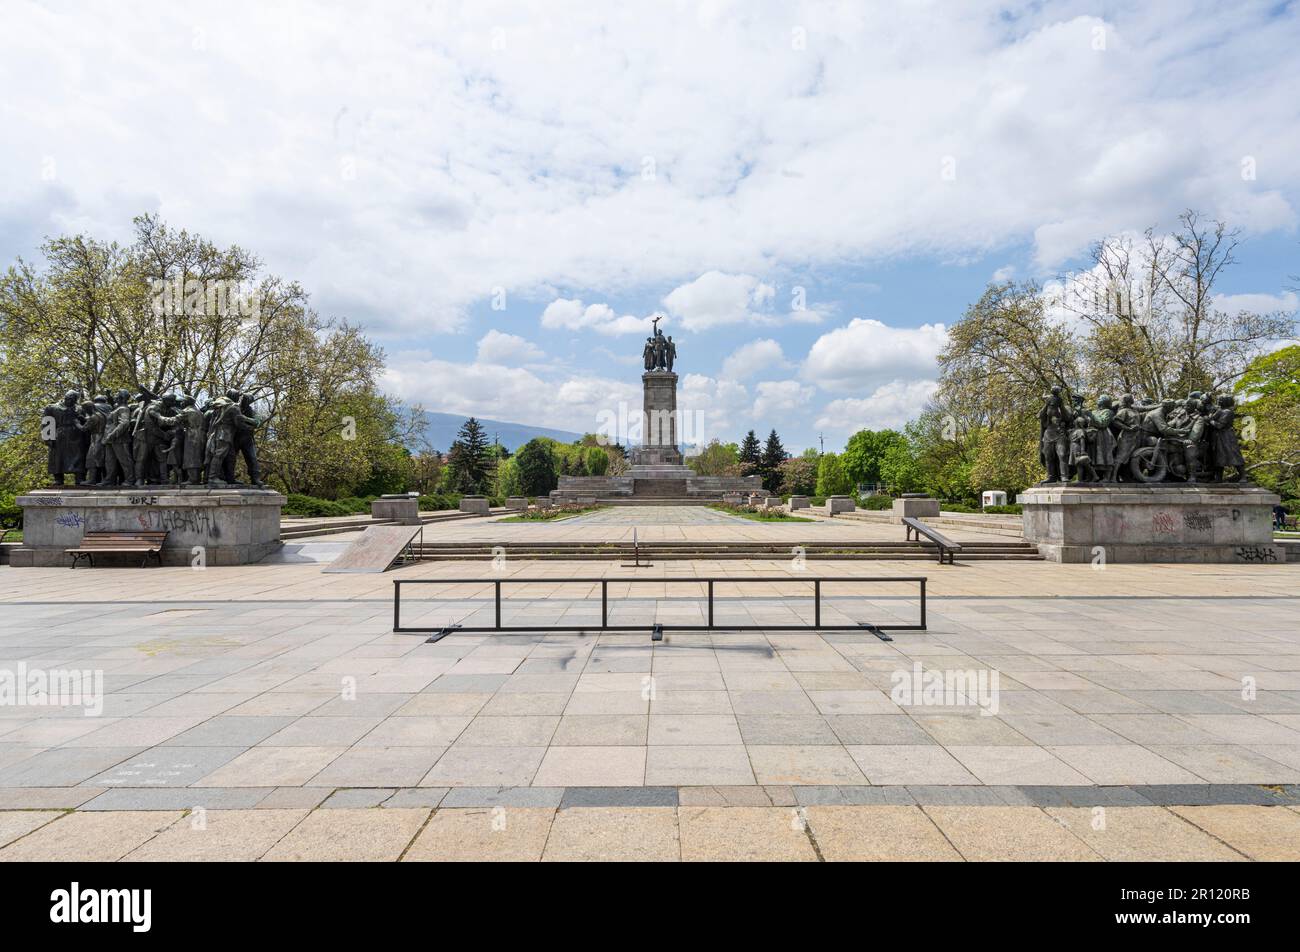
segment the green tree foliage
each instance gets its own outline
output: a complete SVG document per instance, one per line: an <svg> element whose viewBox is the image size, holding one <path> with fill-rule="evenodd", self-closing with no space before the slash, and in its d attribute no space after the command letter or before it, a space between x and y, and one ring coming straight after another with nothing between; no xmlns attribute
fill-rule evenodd
<svg viewBox="0 0 1300 952"><path fill-rule="evenodd" d="M750 429L742 441L738 450L738 457L742 475L748 475L758 472L761 465L762 448L754 430Z"/></svg>
<svg viewBox="0 0 1300 952"><path fill-rule="evenodd" d="M816 485L816 496L842 495L850 494L852 487L851 482L836 454L830 452L821 454L818 466Z"/></svg>
<svg viewBox="0 0 1300 952"><path fill-rule="evenodd" d="M519 475L520 493L527 496L545 496L558 486L558 472L554 450L554 441L536 437L520 448L514 458L514 463Z"/></svg>
<svg viewBox="0 0 1300 952"><path fill-rule="evenodd" d="M765 443L760 460L759 471L762 477L764 488L773 493L779 491L781 476L781 466L787 455L776 430L772 429Z"/></svg>
<svg viewBox="0 0 1300 952"><path fill-rule="evenodd" d="M902 433L888 429L877 431L862 429L850 437L841 456L841 462L846 473L855 485L874 485L884 482L880 468L882 460L891 448L900 443L905 443L906 439Z"/></svg>
<svg viewBox="0 0 1300 952"><path fill-rule="evenodd" d="M1292 345L1256 358L1234 386L1239 401L1238 418L1243 453L1251 479L1291 498L1300 496L1300 346Z"/></svg>
<svg viewBox="0 0 1300 952"><path fill-rule="evenodd" d="M688 459L687 463L698 476L740 476L739 447L734 443L722 443L714 438L695 456Z"/></svg>
<svg viewBox="0 0 1300 952"><path fill-rule="evenodd" d="M604 448L597 446L587 446L585 456L586 469L591 476L604 476L608 471L611 459Z"/></svg>
<svg viewBox="0 0 1300 952"><path fill-rule="evenodd" d="M471 417L461 426L448 454L447 468L452 488L464 494L485 494L493 482L496 466L500 457L498 447L489 442L483 427L476 418Z"/></svg>
<svg viewBox="0 0 1300 952"><path fill-rule="evenodd" d="M70 388L91 394L143 386L156 393L183 389L203 404L231 387L254 395L256 414L270 421L258 431L259 451L269 483L284 491L346 496L372 480L396 486L402 447L418 442L419 420L379 394L375 383L384 363L384 353L347 322L322 320L309 306L306 292L297 284L263 272L259 258L239 246L221 248L203 237L171 229L153 215L136 218L134 239L127 247L78 234L45 241L40 266L19 259L0 278L0 485L23 491L44 480L44 449L37 436L39 407Z"/></svg>

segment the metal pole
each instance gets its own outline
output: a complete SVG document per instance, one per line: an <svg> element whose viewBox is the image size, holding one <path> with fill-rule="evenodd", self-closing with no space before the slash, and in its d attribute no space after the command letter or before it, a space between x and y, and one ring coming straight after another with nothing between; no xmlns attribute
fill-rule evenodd
<svg viewBox="0 0 1300 952"><path fill-rule="evenodd" d="M607 603L607 580L602 579L601 584L601 628L606 628L608 624Z"/></svg>
<svg viewBox="0 0 1300 952"><path fill-rule="evenodd" d="M926 630L927 621L926 618L926 578L922 576L919 580L920 584L920 625L922 630Z"/></svg>
<svg viewBox="0 0 1300 952"><path fill-rule="evenodd" d="M497 579L494 583L495 593L495 628L500 629L502 625L501 612L501 581Z"/></svg>
<svg viewBox="0 0 1300 952"><path fill-rule="evenodd" d="M708 625L710 628L714 627L714 581L711 577L708 581Z"/></svg>
<svg viewBox="0 0 1300 952"><path fill-rule="evenodd" d="M393 630L395 632L400 630L400 591L401 581L395 579L394 582Z"/></svg>
<svg viewBox="0 0 1300 952"><path fill-rule="evenodd" d="M817 578L814 582L815 623L814 628L821 628L821 580Z"/></svg>

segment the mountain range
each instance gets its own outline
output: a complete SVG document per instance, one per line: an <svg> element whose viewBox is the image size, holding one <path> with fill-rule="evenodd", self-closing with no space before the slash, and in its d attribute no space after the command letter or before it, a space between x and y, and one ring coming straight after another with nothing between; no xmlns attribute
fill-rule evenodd
<svg viewBox="0 0 1300 952"><path fill-rule="evenodd" d="M571 443L581 438L582 434L555 429L510 422L493 420L480 417L478 419L490 441L498 441L512 452L535 437L548 437L562 443ZM424 415L427 422L425 440L429 446L445 454L457 436L458 431L468 418L464 415L425 411Z"/></svg>

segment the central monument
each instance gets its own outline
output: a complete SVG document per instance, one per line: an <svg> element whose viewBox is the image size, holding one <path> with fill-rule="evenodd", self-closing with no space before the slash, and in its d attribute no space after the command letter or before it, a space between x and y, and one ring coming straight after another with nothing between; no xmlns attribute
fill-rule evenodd
<svg viewBox="0 0 1300 952"><path fill-rule="evenodd" d="M679 414L676 397L678 375L673 371L677 350L671 335L665 336L658 326L663 317L657 316L652 319L652 331L643 348L643 400L641 420L642 443L629 451L630 469L625 475L592 477L560 476L559 487L550 494L556 502L647 503L653 501L678 504L719 502L724 493L769 495L762 487L760 476L699 476L685 464L679 441Z"/></svg>

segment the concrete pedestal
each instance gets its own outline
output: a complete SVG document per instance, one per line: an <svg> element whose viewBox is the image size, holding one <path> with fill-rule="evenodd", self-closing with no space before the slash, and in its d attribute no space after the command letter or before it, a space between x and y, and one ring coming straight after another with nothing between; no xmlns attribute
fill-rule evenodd
<svg viewBox="0 0 1300 952"><path fill-rule="evenodd" d="M24 513L24 543L10 553L13 567L68 566L71 560L64 550L78 546L86 532L146 530L168 532L161 558L164 565L193 565L200 559L209 566L253 564L280 547L280 519L285 497L274 490L247 488L218 489L161 487L123 490L94 490L84 489L38 490L16 498ZM132 557L103 555L102 564L130 563Z"/></svg>
<svg viewBox="0 0 1300 952"><path fill-rule="evenodd" d="M827 496L825 504L825 510L828 515L833 515L839 512L850 512L855 511L855 504L852 497L845 495Z"/></svg>
<svg viewBox="0 0 1300 952"><path fill-rule="evenodd" d="M1259 487L1228 484L1175 484L1086 486L1061 484L1033 487L1020 494L1025 540L1035 543L1043 557L1056 562L1087 563L1103 559L1108 563L1134 563L1138 562L1283 564L1286 560L1285 550L1272 539L1272 507L1280 501L1277 495Z"/></svg>
<svg viewBox="0 0 1300 952"><path fill-rule="evenodd" d="M418 494L391 494L375 499L371 504L371 516L376 519L391 520L400 525L420 525L419 512L419 501Z"/></svg>
<svg viewBox="0 0 1300 952"><path fill-rule="evenodd" d="M482 496L474 496L462 496L459 505L459 511L485 515L489 514L490 508L488 500Z"/></svg>
<svg viewBox="0 0 1300 952"><path fill-rule="evenodd" d="M677 374L667 371L648 371L643 374L643 394L642 445L632 451L631 461L634 466L683 466L683 457L678 447L678 437L676 397Z"/></svg>
<svg viewBox="0 0 1300 952"><path fill-rule="evenodd" d="M528 502L526 497L508 497L505 501L505 507L510 510L515 511L520 511L528 509Z"/></svg>
<svg viewBox="0 0 1300 952"><path fill-rule="evenodd" d="M925 497L904 497L895 499L892 505L892 512L894 520L900 522L903 518L908 517L920 519L938 517L940 513L940 504L936 499Z"/></svg>
<svg viewBox="0 0 1300 952"><path fill-rule="evenodd" d="M810 508L810 499L808 496L796 495L792 495L789 500L789 507L791 511L801 509Z"/></svg>

